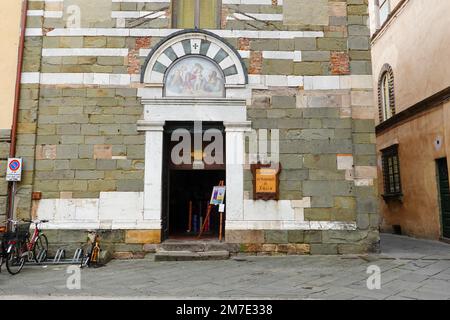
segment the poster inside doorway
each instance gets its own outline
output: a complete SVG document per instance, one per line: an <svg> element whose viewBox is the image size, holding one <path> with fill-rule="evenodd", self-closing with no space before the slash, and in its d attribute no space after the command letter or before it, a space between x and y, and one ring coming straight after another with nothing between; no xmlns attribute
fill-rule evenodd
<svg viewBox="0 0 450 320"><path fill-rule="evenodd" d="M213 189L213 190L210 203L212 205L220 205L224 203L226 186L215 186Z"/></svg>

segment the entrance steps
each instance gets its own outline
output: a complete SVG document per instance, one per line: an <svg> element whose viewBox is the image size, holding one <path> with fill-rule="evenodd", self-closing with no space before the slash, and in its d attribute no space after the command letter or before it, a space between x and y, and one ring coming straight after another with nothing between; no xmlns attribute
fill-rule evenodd
<svg viewBox="0 0 450 320"><path fill-rule="evenodd" d="M214 260L224 260L229 259L230 255L228 248L228 244L217 241L192 241L168 240L161 244L155 255L155 261L191 261Z"/></svg>

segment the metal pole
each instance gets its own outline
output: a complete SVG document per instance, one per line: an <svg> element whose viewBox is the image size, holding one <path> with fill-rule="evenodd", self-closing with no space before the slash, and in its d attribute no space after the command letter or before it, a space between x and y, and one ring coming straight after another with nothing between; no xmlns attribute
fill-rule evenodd
<svg viewBox="0 0 450 320"><path fill-rule="evenodd" d="M13 181L12 183L11 200L10 210L8 219L14 219L14 207L16 192L16 181ZM7 224L8 230L9 231L13 230L12 229L12 224L9 220Z"/></svg>

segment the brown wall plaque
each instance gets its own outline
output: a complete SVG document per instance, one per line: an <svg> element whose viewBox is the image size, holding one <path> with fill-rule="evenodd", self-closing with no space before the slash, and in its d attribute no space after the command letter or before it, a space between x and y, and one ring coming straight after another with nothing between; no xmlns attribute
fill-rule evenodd
<svg viewBox="0 0 450 320"><path fill-rule="evenodd" d="M274 165L268 164L261 164L260 163L251 165L251 169L253 174L253 198L256 200L278 200L279 196L279 174L281 170L281 165L279 164Z"/></svg>

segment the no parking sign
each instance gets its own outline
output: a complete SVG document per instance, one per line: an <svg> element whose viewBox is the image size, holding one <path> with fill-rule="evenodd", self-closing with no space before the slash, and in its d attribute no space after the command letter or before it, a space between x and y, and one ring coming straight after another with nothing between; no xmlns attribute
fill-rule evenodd
<svg viewBox="0 0 450 320"><path fill-rule="evenodd" d="M7 171L6 180L9 181L21 181L22 167L22 159L20 158L9 158L8 160Z"/></svg>

